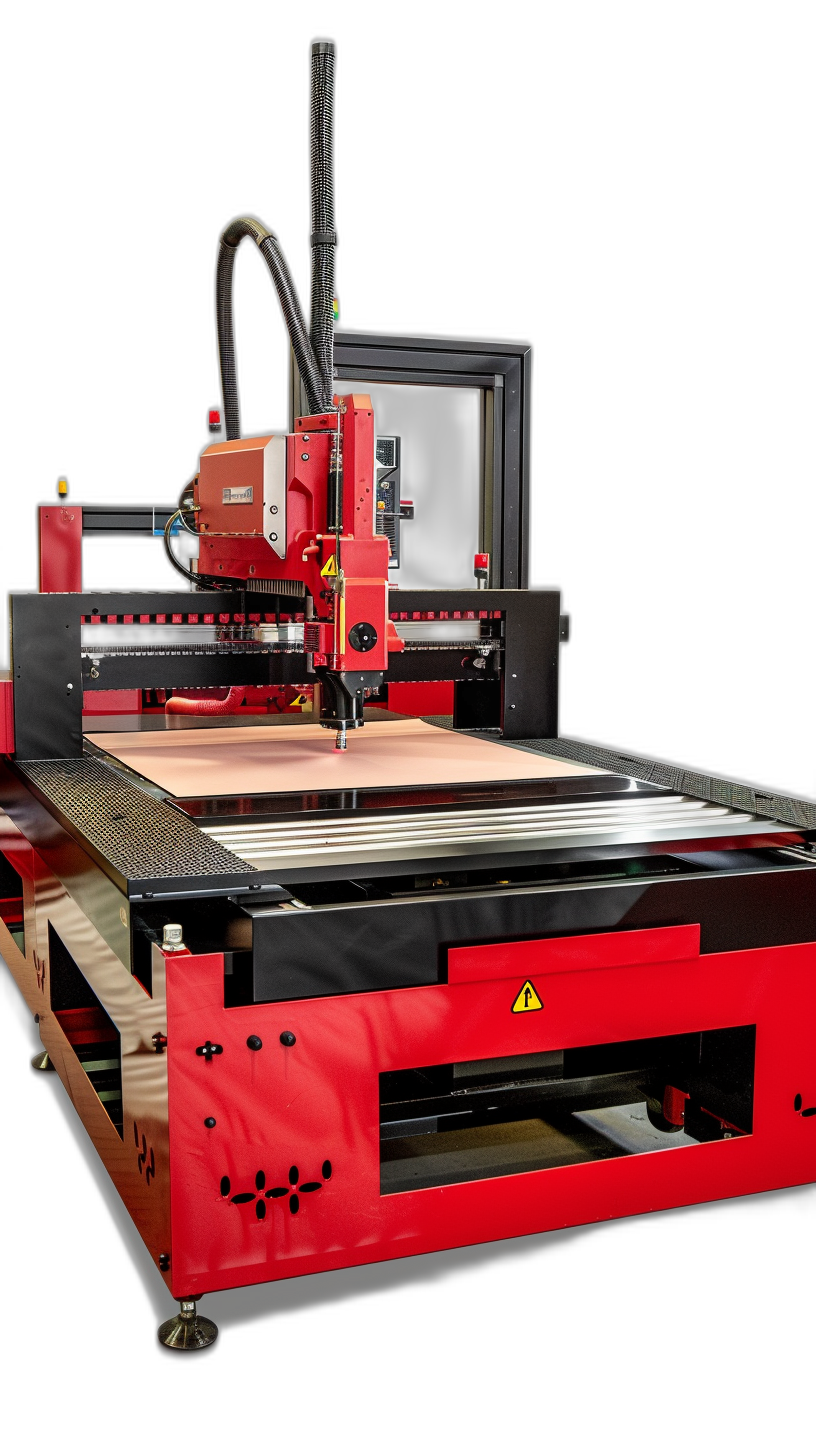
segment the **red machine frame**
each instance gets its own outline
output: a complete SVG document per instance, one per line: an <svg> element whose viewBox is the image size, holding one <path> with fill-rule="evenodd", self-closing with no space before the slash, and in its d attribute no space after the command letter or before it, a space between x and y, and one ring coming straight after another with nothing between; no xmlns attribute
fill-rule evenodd
<svg viewBox="0 0 816 1456"><path fill-rule="evenodd" d="M816 1022L816 945L795 946L699 957L680 944L678 959L666 948L672 932L630 932L510 946L499 979L464 979L436 987L224 1010L221 957L176 958L167 968L168 1050L172 1232L171 1289L175 1296L513 1236L810 1181L816 1178L816 1123L794 1112L795 1097L816 1101L812 1027ZM554 1048L753 1023L757 1028L754 1132L746 1137L402 1193L380 1194L378 1073L409 1066L523 1054ZM286 1198L270 1199L268 1217L257 1220L253 1201L238 1207L219 1191L224 1175L234 1190L253 1190L257 1172L265 1174L265 1189L288 1184L289 1169L324 1185L291 1213ZM544 1005L543 1012L519 1017L511 1009L520 985L532 975ZM225 1047L210 1063L193 1053L206 1035ZM262 1037L263 1050L253 1053L245 1044L250 1035ZM279 1044L282 1030L297 1036L294 1047ZM248 1128L268 1129L262 1140L246 1137ZM632 964L602 963L608 951ZM215 1116L216 1128L204 1129L204 1117ZM332 1176L320 1176L328 1160Z"/></svg>
<svg viewBox="0 0 816 1456"><path fill-rule="evenodd" d="M223 955L154 952L152 995L115 965L117 960L8 819L1 848L23 879L24 922L30 937L25 957L2 924L0 946L40 1021L41 1035L174 1298L189 1299L210 1291L803 1183L816 1179L816 1070L812 1029L816 1021L816 944L699 955L699 926L608 932L498 945L454 947L447 952L447 985L225 1008ZM756 1025L753 1131L733 1138L404 1192L381 1193L379 1073L415 1066L482 1059L743 1025ZM124 1136L120 1139L85 1076L46 992L43 900L53 923L121 1034ZM532 981L543 1008L534 1014L514 1015L513 1005L526 980Z"/></svg>

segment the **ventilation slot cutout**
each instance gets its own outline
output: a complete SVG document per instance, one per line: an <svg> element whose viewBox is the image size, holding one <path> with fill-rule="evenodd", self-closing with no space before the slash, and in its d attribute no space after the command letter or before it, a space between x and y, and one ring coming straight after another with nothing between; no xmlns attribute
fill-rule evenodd
<svg viewBox="0 0 816 1456"><path fill-rule="evenodd" d="M24 917L23 906L23 886L21 878L5 855L0 852L0 918L20 951L25 955Z"/></svg>
<svg viewBox="0 0 816 1456"><path fill-rule="evenodd" d="M52 925L49 922L49 953L51 980L51 1005L57 1020L107 1114L119 1135L123 1137L123 1115L120 1034Z"/></svg>

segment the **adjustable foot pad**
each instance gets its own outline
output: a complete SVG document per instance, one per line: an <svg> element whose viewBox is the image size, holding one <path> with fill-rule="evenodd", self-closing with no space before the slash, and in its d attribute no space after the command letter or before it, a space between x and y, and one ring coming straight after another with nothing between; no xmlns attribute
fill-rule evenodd
<svg viewBox="0 0 816 1456"><path fill-rule="evenodd" d="M35 1054L31 1059L31 1065L33 1069L40 1071L50 1071L54 1069L53 1064L46 1049L42 1049Z"/></svg>
<svg viewBox="0 0 816 1456"><path fill-rule="evenodd" d="M218 1331L216 1324L208 1319L197 1316L195 1300L180 1300L180 1309L177 1315L160 1326L158 1332L159 1341L167 1348L186 1351L203 1349L213 1344L217 1337Z"/></svg>

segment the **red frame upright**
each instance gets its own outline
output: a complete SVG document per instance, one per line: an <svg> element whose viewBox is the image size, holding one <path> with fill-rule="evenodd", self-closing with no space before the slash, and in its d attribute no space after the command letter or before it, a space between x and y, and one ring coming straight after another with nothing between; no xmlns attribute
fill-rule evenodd
<svg viewBox="0 0 816 1456"><path fill-rule="evenodd" d="M39 507L39 591L44 592L82 592L82 506L51 505Z"/></svg>

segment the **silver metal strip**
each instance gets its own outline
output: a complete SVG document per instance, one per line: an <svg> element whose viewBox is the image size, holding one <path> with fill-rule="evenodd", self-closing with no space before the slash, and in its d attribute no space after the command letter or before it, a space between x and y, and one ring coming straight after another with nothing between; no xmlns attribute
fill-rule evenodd
<svg viewBox="0 0 816 1456"><path fill-rule="evenodd" d="M743 835L759 831L782 832L783 826L747 813L681 796L565 806L557 805L410 815L375 816L362 819L341 818L313 823L269 823L216 826L205 830L216 841L258 868L325 864L344 859L351 863L374 859L414 859L441 852L450 855L476 853L498 845L516 849L575 844L591 845Z"/></svg>
<svg viewBox="0 0 816 1456"><path fill-rule="evenodd" d="M258 641L253 638L235 638L208 642L191 643L183 642L169 646L152 644L103 646L91 645L82 648L83 659L90 659L95 662L109 658L132 657L191 657L241 655L254 654L259 656L283 653L303 653L303 643L285 640Z"/></svg>
<svg viewBox="0 0 816 1456"><path fill-rule="evenodd" d="M588 804L522 804L492 808L468 808L446 812L430 811L425 814L370 814L363 818L326 818L317 824L304 821L285 828L297 836L332 833L368 834L380 827L400 833L410 828L424 831L435 826L446 828L476 824L518 823L524 821L578 818L582 821L613 817L625 820L634 816L674 814L707 808L725 814L734 812L718 805L710 805L703 799L691 799L679 793L661 796L597 801ZM210 832L229 836L236 834L281 833L281 822L244 824L239 820L234 824L223 824Z"/></svg>
<svg viewBox="0 0 816 1456"><path fill-rule="evenodd" d="M304 622L291 622L287 623L262 623L252 629L254 639L260 642L273 642L296 645L301 652L304 644Z"/></svg>
<svg viewBox="0 0 816 1456"><path fill-rule="evenodd" d="M286 456L287 441L285 435L274 435L268 440L263 451L263 531L267 541L281 560L285 559L287 547L287 489Z"/></svg>
<svg viewBox="0 0 816 1456"><path fill-rule="evenodd" d="M84 623L81 627L81 643L83 651L101 654L116 648L133 648L158 645L167 647L178 644L188 646L215 642L223 630L216 625L200 623L194 624Z"/></svg>
<svg viewBox="0 0 816 1456"><path fill-rule="evenodd" d="M482 624L481 620L455 619L434 620L399 621L394 624L400 636L404 641L412 643L419 641L424 643L441 642L449 642L456 645L463 641L468 642L477 641L482 638ZM497 640L495 645L501 644Z"/></svg>

